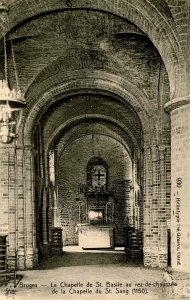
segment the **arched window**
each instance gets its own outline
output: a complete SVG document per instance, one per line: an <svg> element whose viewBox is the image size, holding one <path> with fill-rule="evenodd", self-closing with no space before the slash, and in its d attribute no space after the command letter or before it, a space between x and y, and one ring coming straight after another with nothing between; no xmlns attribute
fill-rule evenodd
<svg viewBox="0 0 190 300"><path fill-rule="evenodd" d="M91 174L92 187L94 188L97 187L106 186L107 175L106 168L102 165L96 165L92 167Z"/></svg>
<svg viewBox="0 0 190 300"><path fill-rule="evenodd" d="M87 179L88 185L90 185L91 186L93 190L98 189L106 189L108 182L108 167L106 162L100 158L98 157L94 158L93 158L88 162L87 169Z"/></svg>

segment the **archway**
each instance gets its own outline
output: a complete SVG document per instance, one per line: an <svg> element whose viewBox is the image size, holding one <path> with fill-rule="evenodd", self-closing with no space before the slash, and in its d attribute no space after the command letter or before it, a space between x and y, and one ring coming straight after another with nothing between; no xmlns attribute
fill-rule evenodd
<svg viewBox="0 0 190 300"><path fill-rule="evenodd" d="M7 27L6 31L10 31L16 26L20 25L24 21L30 18L37 17L44 13L63 10L67 11L80 9L101 11L115 15L128 20L133 23L143 31L151 40L157 49L158 49L165 64L169 75L170 80L171 98L181 95L178 85L180 81L180 89L182 82L181 78L185 78L185 67L183 53L178 41L176 31L175 25L168 7L164 1L160 1L156 4L151 1L144 0L140 2L138 1L129 1L123 2L119 0L109 4L105 1L99 2L97 1L86 3L86 1L77 1L73 2L69 5L66 3L53 3L49 1L44 8L43 2L39 5L34 5L24 0L15 4L14 2L10 5L9 22L5 26L6 20L2 19L3 27ZM21 11L18 15L17 11ZM161 39L163 35L165 39ZM186 81L183 85L187 85Z"/></svg>
<svg viewBox="0 0 190 300"><path fill-rule="evenodd" d="M22 213L23 223L18 222L18 231L28 237L24 240L10 232L10 240L17 240L19 251L19 261L30 261L33 265L33 255L36 250L35 239L36 235L34 223L36 215L35 209L41 211L38 220L42 220L41 234L39 239L44 245L49 243L49 227L51 223L49 202L49 185L47 157L49 149L54 149L63 134L62 147L63 153L76 142L75 136L82 140L91 136L90 129L78 125L91 123L97 123L102 130L104 134L97 130L96 135L120 145L126 149L130 156L134 170L141 170L133 173L143 183L144 189L143 199L144 259L146 265L165 266L167 257L165 232L167 220L169 217L170 193L168 192L170 171L169 167L170 159L169 153L170 135L170 127L169 120L164 113L164 105L169 97L169 85L171 96L178 94L179 90L178 84L182 82L179 77L183 75L183 56L176 37L173 21L170 15L164 15L160 2L166 3L162 0L154 6L150 1L142 1L147 5L141 12L142 4L137 1L132 5L130 1L126 1L123 12L117 7L112 6L108 7L104 1L97 7L97 3L90 3L88 8L76 2L75 6L67 8L63 3L47 3L45 11L39 7L31 13L22 14L14 19L14 12L10 11L10 29L7 38L13 40L16 58L20 58L20 53L25 52L21 59L16 60L22 79L22 89L25 93L27 100L27 106L22 117L22 125L19 132L19 138L15 144L16 154L20 160L14 159L14 163L23 177L24 187L20 189L20 182L14 189L18 199L22 189L24 209ZM78 17L75 30L70 30L72 19L80 14L81 8L84 13L82 23ZM93 26L93 34L89 34L87 23L92 18L97 26ZM50 22L51 18L55 21L51 30L44 27L45 21ZM107 25L102 37L99 23ZM36 194L32 193L34 176L36 181ZM27 215L31 216L30 223L27 230L26 223ZM10 79L11 87L15 85L15 80L12 75ZM160 38L165 32L166 28L168 33L164 41ZM81 24L87 30L80 30L77 24ZM25 7L26 1L20 1L21 7ZM68 27L68 31L62 29L63 24ZM148 36L157 47L158 52L150 41ZM9 58L10 69L14 66ZM114 3L119 5L124 2L117 1ZM128 22L126 18L130 19L134 24ZM85 41L81 41L83 32ZM15 6L13 2L9 10ZM33 161L35 162L35 175ZM47 51L47 45L51 52ZM26 252L28 256L23 258ZM27 59L28 65L24 64ZM168 13L167 4L165 8ZM167 70L169 75L169 81L167 75Z"/></svg>
<svg viewBox="0 0 190 300"><path fill-rule="evenodd" d="M44 179L48 188L48 195L47 199L43 199L44 203L40 208L45 229L44 231L41 227L42 233L42 240L44 245L49 242L50 227L56 224L60 226L63 230L63 242L65 246L78 244L78 234L75 230L79 223L88 223L87 202L88 204L88 209L92 208L102 210L104 216L105 224L114 225L115 233L115 246L124 246L124 227L129 226L133 227L142 231L143 210L142 201L136 202L134 196L135 192L142 191L142 185L141 178L143 173L141 136L142 132L140 121L136 113L128 107L117 100L109 96L92 94L85 94L73 95L71 103L67 97L64 102L55 102L54 108L50 107L48 111L41 117L40 124L44 127L41 131L44 135L44 147L46 170L46 175ZM109 184L103 192L94 190L89 194L84 190L80 192L79 184L85 185L88 189L87 168L89 160L97 156L102 157L109 167ZM117 116L114 112L113 107L110 111L110 100L115 107L115 110L122 109L125 111L125 117L119 121ZM64 119L63 110L72 105L72 113L75 118L70 115L70 120ZM88 101L91 101L91 110L95 113L90 115L90 109L88 114L83 115L83 111ZM127 118L133 121L139 129L136 133L131 130ZM49 125L54 114L57 115L56 129ZM35 126L37 130L34 136L38 135L39 126ZM104 115L99 114L99 110L104 111ZM78 117L76 117L73 109L77 111ZM35 147L40 148L40 144L35 144ZM106 111L109 107L109 117ZM51 158L48 162L49 154L51 154ZM58 110L61 119L57 116ZM54 195L51 190L57 191ZM69 115L69 110L64 113ZM54 175L51 175L52 171L52 165ZM52 154L54 163L52 164ZM44 214L42 211L45 206ZM53 181L49 179L54 177ZM52 183L55 187L52 189Z"/></svg>

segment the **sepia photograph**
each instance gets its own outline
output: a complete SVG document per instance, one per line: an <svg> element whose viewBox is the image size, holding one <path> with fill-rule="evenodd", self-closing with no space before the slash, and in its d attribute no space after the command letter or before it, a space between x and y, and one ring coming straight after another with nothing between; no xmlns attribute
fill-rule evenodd
<svg viewBox="0 0 190 300"><path fill-rule="evenodd" d="M190 0L0 0L0 300L123 300L190 300Z"/></svg>

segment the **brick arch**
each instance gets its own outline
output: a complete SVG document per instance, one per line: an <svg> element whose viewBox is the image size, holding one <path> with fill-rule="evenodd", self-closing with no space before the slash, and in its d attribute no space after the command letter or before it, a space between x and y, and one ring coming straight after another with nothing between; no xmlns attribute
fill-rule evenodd
<svg viewBox="0 0 190 300"><path fill-rule="evenodd" d="M129 155L132 161L133 157L132 154L126 142L122 141L120 138L116 138L116 137L110 134L105 134L103 133L100 135L104 136L111 138L115 140L119 143L125 148ZM82 138L86 136L88 136L91 134L79 134L74 140L74 138L70 141L66 143L66 144L62 149L60 152L60 154L57 160L58 162L59 160L60 159L63 152L69 145L77 140ZM46 156L47 158L47 153ZM101 134L97 134L99 135Z"/></svg>
<svg viewBox="0 0 190 300"><path fill-rule="evenodd" d="M158 50L165 64L170 80L170 84L171 98L179 96L185 93L185 88L187 83L186 80L183 54L179 43L174 21L171 19L170 14L165 13L167 6L163 0L163 5L153 3L149 0L125 0L127 1L119 0L111 1L101 0L103 1L95 0L90 1L80 0L71 1L73 7L68 7L64 1L47 1L44 5L44 0L38 0L38 3L34 1L30 2L26 0L23 0L18 2L14 2L9 5L9 24L5 25L4 19L1 25L2 27L7 26L9 30L29 18L40 15L40 14L57 10L74 9L92 9L107 12L129 20L142 30L150 39ZM162 5L165 8L162 11Z"/></svg>
<svg viewBox="0 0 190 300"><path fill-rule="evenodd" d="M65 48L64 51L65 53L55 59L50 63L46 67L40 71L30 84L28 88L25 92L25 96L27 100L28 108L30 105L30 103L35 101L42 93L51 88L59 84L64 81L74 77L78 78L84 77L84 73L96 72L99 77L103 78L103 71L107 78L106 72L108 74L118 75L122 78L127 77L127 80L132 83L133 81L133 76L128 72L126 77L126 70L121 68L124 66L116 60L110 57L109 53L105 51L98 49L93 49L87 48L80 46Z"/></svg>
<svg viewBox="0 0 190 300"><path fill-rule="evenodd" d="M49 138L48 144L47 144L45 148L46 154L52 143L57 136L60 132L66 130L66 128L69 128L74 125L77 124L81 123L81 122L89 120L89 121L94 120L101 121L105 121L114 125L115 126L119 127L131 140L133 144L136 149L139 149L139 146L136 140L133 136L132 132L124 125L120 122L111 117L106 116L97 114L84 114L86 115L81 115L77 117L71 119L67 121L60 125L57 129ZM125 147L126 148L130 155L131 155L131 151L125 142L124 148ZM118 140L120 143L122 142Z"/></svg>
<svg viewBox="0 0 190 300"><path fill-rule="evenodd" d="M48 153L51 148L54 147L54 140L56 137L57 132L59 132L59 130L63 130L68 126L69 135L66 139L65 143L63 143L61 147L58 147L57 152L57 159L56 163L59 163L59 161L62 155L64 150L71 144L77 140L83 138L84 136L88 136L91 135L90 129L86 131L86 126L84 129L83 125L82 120L83 122L82 115L79 120L79 118L70 120L69 123L66 123L62 124L58 130L51 135L50 134L48 142L45 146L45 162L46 174L48 174ZM112 131L112 129L108 127L108 131L104 131L104 133L102 130L98 131L96 127L93 132L98 135L103 135L103 136L111 138L115 140L119 143L125 148L128 153L131 160L132 162L134 159L134 150L135 150L136 153L142 150L137 148L139 145L134 149L134 144L133 146L129 136L127 136L125 131L123 130L126 128L120 128L121 132L118 132L118 122L114 122L116 123L111 125L114 126L115 131ZM75 128L74 135L73 133L71 134L69 130L71 123L74 123ZM64 137L63 137L59 140L58 145L64 139ZM122 135L126 135L126 138L120 135L122 131ZM76 121L81 123L76 124L75 125ZM86 120L86 116L85 115L84 120ZM89 117L89 121L91 119L90 115ZM107 130L106 124L104 124L106 128ZM128 144L130 143L131 145Z"/></svg>
<svg viewBox="0 0 190 300"><path fill-rule="evenodd" d="M43 94L33 106L29 112L25 122L23 130L24 136L24 141L25 145L31 145L35 128L35 124L37 124L37 122L51 105L55 102L63 99L69 96L80 94L85 92L106 95L110 95L114 98L119 100L126 104L128 103L136 112L139 118L143 128L144 136L148 138L148 134L150 131L150 125L149 104L146 97L143 94L141 90L139 90L129 82L125 80L120 82L119 79L113 81L113 77L108 76L107 78L101 79L93 76L89 78L77 79L71 80L56 86ZM139 101L139 98L145 100L143 101ZM151 119L154 119L154 116L151 116Z"/></svg>
<svg viewBox="0 0 190 300"><path fill-rule="evenodd" d="M132 106L136 107L136 98L141 104L143 109L149 114L150 109L149 108L150 103L147 95L140 86L135 84L130 76L126 79L117 71L111 73L109 69L96 69L94 68L78 70L62 70L62 69L58 72L53 73L53 67L54 66L50 65L42 71L42 78L41 73L37 76L26 93L27 106L25 112L27 115L33 107L33 106L38 105L39 99L44 99L44 94L46 98L48 94L52 94L53 98L57 95L53 92L57 90L57 94L62 91L62 86L65 86L64 91L64 95L68 94L71 86L72 89L72 82L75 81L76 83L76 90L77 88L77 81L79 85L84 84L84 90L86 81L86 87L93 90L94 82L100 85L100 90L105 90L106 88L103 88L104 82L107 87L107 92L114 92L117 85L124 89L128 92L128 97L133 98ZM109 87L105 83L110 83ZM123 95L121 92L121 98ZM113 87L112 89L111 84Z"/></svg>
<svg viewBox="0 0 190 300"><path fill-rule="evenodd" d="M125 74L121 70L121 65L107 57L106 63L101 61L98 64L98 58L96 63L89 58L89 49L84 49L84 54L86 54L86 59L84 55L84 62L80 60L80 55L76 57L72 50L68 58L68 55L59 57L41 71L33 81L25 94L27 105L25 111L25 115L28 115L35 105L42 107L42 114L44 109L48 108L44 105L47 101L45 99L52 95L52 98L57 98L57 95L62 93L64 97L71 95L70 86L73 91L78 90L78 84L82 90L82 85L85 92L89 89L94 91L97 88L93 85L98 85L101 92L115 94L115 90L117 90L117 86L125 90L125 97L121 90L119 94L121 98L127 100L138 111L144 110L150 116L150 100L148 94L145 92L142 84L138 84L129 73ZM71 68L63 63L67 60L71 62ZM101 51L95 51L97 56ZM75 65L72 61L77 60ZM74 90L74 80L76 87ZM40 105L39 101L44 101ZM138 100L139 104L136 103Z"/></svg>

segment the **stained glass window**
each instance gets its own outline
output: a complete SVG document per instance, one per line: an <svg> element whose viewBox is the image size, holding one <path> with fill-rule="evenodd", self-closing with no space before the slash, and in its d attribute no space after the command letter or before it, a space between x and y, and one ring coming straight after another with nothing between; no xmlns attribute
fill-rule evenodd
<svg viewBox="0 0 190 300"><path fill-rule="evenodd" d="M106 168L102 165L97 165L93 166L91 170L92 186L93 188L98 187L106 186L106 179L107 181L106 174L107 176L106 172Z"/></svg>

